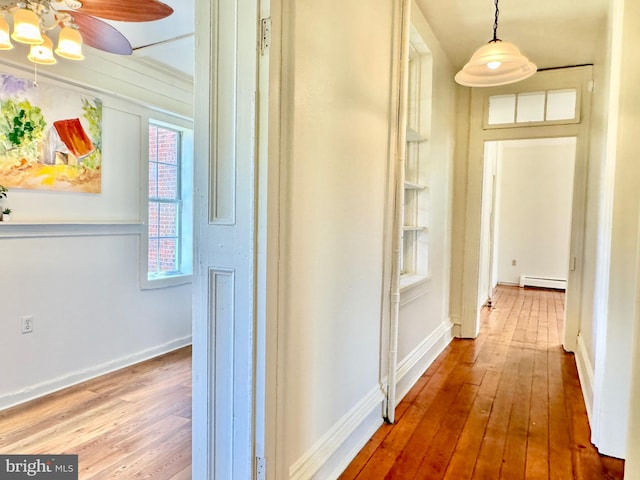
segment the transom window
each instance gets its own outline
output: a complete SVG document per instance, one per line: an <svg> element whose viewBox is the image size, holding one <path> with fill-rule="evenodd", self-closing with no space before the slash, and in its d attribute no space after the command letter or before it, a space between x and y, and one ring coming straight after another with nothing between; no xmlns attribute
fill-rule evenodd
<svg viewBox="0 0 640 480"><path fill-rule="evenodd" d="M563 89L557 90L527 92L490 96L488 100L488 112L485 127L490 128L521 126L527 126L532 124L565 123L577 123L579 119L577 89Z"/></svg>

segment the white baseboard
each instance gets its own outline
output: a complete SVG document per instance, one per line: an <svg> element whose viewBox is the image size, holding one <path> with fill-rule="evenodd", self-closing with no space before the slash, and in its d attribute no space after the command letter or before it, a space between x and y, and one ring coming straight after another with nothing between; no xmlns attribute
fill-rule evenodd
<svg viewBox="0 0 640 480"><path fill-rule="evenodd" d="M583 338L579 334L577 344L577 348L575 354L575 358L582 392L591 428L593 429L593 410L594 388L594 369L589 358Z"/></svg>
<svg viewBox="0 0 640 480"><path fill-rule="evenodd" d="M346 414L321 438L314 444L312 448L293 464L289 470L289 480L337 479L382 423L382 404L384 397L381 388L377 386ZM428 367L452 340L452 323L447 319L397 365L397 394L398 402L409 391Z"/></svg>
<svg viewBox="0 0 640 480"><path fill-rule="evenodd" d="M335 479L340 475L383 422L382 417L382 402L384 397L378 385L376 386L348 412L299 459L289 468L289 476L290 480L327 479Z"/></svg>
<svg viewBox="0 0 640 480"><path fill-rule="evenodd" d="M397 364L396 385L396 400L398 404L414 385L439 354L443 351L453 338L452 334L453 326L448 319L443 322L411 352Z"/></svg>
<svg viewBox="0 0 640 480"><path fill-rule="evenodd" d="M6 394L0 395L0 411L57 391L66 388L102 375L152 358L191 344L191 336L187 336L146 350L79 371L45 382L30 387L17 392L11 392Z"/></svg>

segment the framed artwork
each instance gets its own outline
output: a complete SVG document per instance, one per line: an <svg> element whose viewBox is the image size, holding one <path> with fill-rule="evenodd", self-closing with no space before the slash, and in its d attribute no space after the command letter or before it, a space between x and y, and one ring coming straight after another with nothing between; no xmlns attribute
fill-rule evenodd
<svg viewBox="0 0 640 480"><path fill-rule="evenodd" d="M11 188L40 189L90 193L101 193L102 150L102 103L100 99L86 96L75 91L44 84L34 85L33 81L7 74L0 74L0 185Z"/></svg>

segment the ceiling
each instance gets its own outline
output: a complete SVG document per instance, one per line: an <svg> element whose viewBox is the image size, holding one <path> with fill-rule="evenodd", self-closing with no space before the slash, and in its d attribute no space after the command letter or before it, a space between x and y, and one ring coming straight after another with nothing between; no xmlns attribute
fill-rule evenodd
<svg viewBox="0 0 640 480"><path fill-rule="evenodd" d="M500 5L498 37L516 44L540 69L594 63L596 53L602 45L608 5L607 0L504 0ZM152 62L157 62L193 76L194 56L194 0L162 0L174 9L174 14L160 21L141 23L109 22L121 31L130 41L134 49L134 55ZM491 39L493 34L494 6L493 0L416 0L448 56L456 69L461 68L475 50Z"/></svg>
<svg viewBox="0 0 640 480"><path fill-rule="evenodd" d="M608 0L503 0L499 5L498 38L516 44L527 57L541 69L595 63L596 55L603 43L608 5ZM475 50L493 38L494 6L493 0L416 0L444 50L456 69L460 69L469 59Z"/></svg>
<svg viewBox="0 0 640 480"><path fill-rule="evenodd" d="M170 16L161 20L149 22L128 22L106 21L119 30L130 42L134 51L132 55L179 71L188 75L193 76L195 53L194 27L195 9L195 0L160 0L164 3L172 7L174 11Z"/></svg>

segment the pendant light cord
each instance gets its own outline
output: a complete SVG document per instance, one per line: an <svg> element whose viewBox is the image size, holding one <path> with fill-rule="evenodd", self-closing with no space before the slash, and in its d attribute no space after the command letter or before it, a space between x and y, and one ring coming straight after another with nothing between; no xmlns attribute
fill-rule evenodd
<svg viewBox="0 0 640 480"><path fill-rule="evenodd" d="M495 10L495 16L493 28L493 38L492 42L495 42L500 41L497 37L498 20L499 14L498 0L494 0Z"/></svg>

